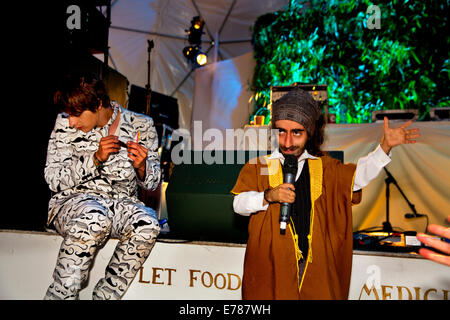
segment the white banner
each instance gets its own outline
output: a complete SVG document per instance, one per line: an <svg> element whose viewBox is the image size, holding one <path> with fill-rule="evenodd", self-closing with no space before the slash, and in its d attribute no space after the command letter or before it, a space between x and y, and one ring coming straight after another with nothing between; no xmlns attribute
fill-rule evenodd
<svg viewBox="0 0 450 320"><path fill-rule="evenodd" d="M123 299L148 300L241 300L242 275L245 245L201 243L169 243L157 242L150 255L125 295ZM349 299L405 300L426 299L448 300L450 288L450 268L421 258L403 258L378 255L362 254L358 253L354 254L351 284ZM42 299L50 283L62 237L43 233L16 232L1 231L0 236L0 299ZM91 299L92 291L98 280L104 276L106 266L113 253L117 240L111 239L99 251L92 269L87 286L80 293L80 299Z"/></svg>
<svg viewBox="0 0 450 320"><path fill-rule="evenodd" d="M243 270L243 259L246 247L241 245L224 246L181 243L167 243L157 242L154 247L149 257L140 270L123 299L144 299L159 300L198 299L223 299L232 300L241 299L241 278ZM0 232L0 299L42 299L51 281L62 237L43 233L9 232ZM88 285L80 293L80 299L91 299L93 290L96 284L104 275L105 269L119 240L110 239L98 253L90 273Z"/></svg>
<svg viewBox="0 0 450 320"><path fill-rule="evenodd" d="M449 300L450 294L450 267L408 254L401 254L405 257L386 256L378 254L361 254L353 254L353 262L350 293L349 294L349 299L356 300Z"/></svg>

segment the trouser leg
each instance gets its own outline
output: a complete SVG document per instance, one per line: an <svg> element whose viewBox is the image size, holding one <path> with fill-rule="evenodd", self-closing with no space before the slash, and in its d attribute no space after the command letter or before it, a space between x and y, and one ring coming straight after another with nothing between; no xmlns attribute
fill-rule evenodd
<svg viewBox="0 0 450 320"><path fill-rule="evenodd" d="M55 219L55 226L57 230L64 238L61 245L53 275L53 281L50 285L45 295L44 299L77 299L79 290L88 278L91 265L98 247L101 246L109 234L111 229L111 222L106 215L106 209L94 200L85 200L80 203L73 201L65 205L65 209Z"/></svg>
<svg viewBox="0 0 450 320"><path fill-rule="evenodd" d="M119 242L116 247L113 255L106 269L105 276L97 284L92 295L94 299L119 299L124 295L140 268L146 260L150 253L154 245L160 229L155 213L152 209L142 206L129 203L121 203L121 208L116 208L116 214L113 220L113 235L119 237Z"/></svg>

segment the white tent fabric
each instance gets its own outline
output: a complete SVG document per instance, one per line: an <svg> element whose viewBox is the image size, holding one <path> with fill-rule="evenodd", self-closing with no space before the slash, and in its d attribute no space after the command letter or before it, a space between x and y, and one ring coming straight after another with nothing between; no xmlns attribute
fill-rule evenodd
<svg viewBox="0 0 450 320"><path fill-rule="evenodd" d="M418 128L421 135L416 144L403 145L396 147L392 150L391 162L387 167L408 199L419 213L428 215L430 223L444 224L446 216L450 214L450 121L440 122L414 122L409 128ZM367 124L347 124L343 125L333 124L328 124L325 131L326 137L323 150L344 150L344 162L356 163L360 157L364 156L376 148L382 138L382 122ZM386 219L386 205L385 184L386 174L383 170L374 181L363 189L362 203L353 207L353 226L355 231L373 227L381 226ZM405 219L404 214L413 212L395 185L390 183L390 194L389 219L392 227L405 230L424 231L426 224L426 218ZM402 122L390 122L391 127L398 127Z"/></svg>
<svg viewBox="0 0 450 320"><path fill-rule="evenodd" d="M201 16L205 21L202 49L207 51L211 44L212 39L218 46L218 61L232 58L252 51L251 41L252 27L257 18L263 14L281 9L288 5L290 0L140 0L118 0L112 1L111 14L111 26L109 32L109 41L110 53L109 65L125 76L131 84L144 87L147 83L147 40L154 40L154 47L151 52L151 71L150 84L153 91L173 96L178 99L180 114L179 124L181 128L190 128L194 87L194 78L191 69L182 53L183 48L188 45L186 29L190 28L190 22L194 16ZM209 53L210 62L213 57L213 48Z"/></svg>
<svg viewBox="0 0 450 320"><path fill-rule="evenodd" d="M195 71L195 87L191 123L195 121L202 121L202 130L207 130L213 128L225 132L226 129L235 129L242 128L249 123L249 118L253 110L253 104L249 102L252 93L250 89L250 84L253 74L255 63L252 52L241 56L211 64ZM193 128L191 124L191 132Z"/></svg>

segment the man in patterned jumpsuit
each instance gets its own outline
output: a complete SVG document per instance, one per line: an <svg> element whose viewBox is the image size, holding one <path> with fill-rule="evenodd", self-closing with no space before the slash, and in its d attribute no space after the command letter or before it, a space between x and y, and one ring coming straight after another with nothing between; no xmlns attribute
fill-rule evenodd
<svg viewBox="0 0 450 320"><path fill-rule="evenodd" d="M145 206L137 197L138 187L154 190L160 182L160 171L157 134L151 118L125 109L115 102L110 101L102 82L88 77L72 77L63 88L55 94L55 102L61 106L61 112L58 116L49 141L45 171L45 178L54 194L49 203L49 213L48 224L53 224L57 232L64 237L62 242L52 280L44 299L77 299L79 291L86 282L97 249L103 245L109 236L118 238L119 242L106 269L105 276L97 284L93 292L93 299L120 299L129 287L137 272L150 254L160 229L154 210Z"/></svg>

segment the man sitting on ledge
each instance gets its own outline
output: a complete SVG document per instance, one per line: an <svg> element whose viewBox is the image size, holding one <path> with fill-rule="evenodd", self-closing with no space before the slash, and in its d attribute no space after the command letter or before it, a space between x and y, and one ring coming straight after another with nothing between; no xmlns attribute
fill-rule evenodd
<svg viewBox="0 0 450 320"><path fill-rule="evenodd" d="M137 197L137 189L138 185L146 189L156 189L160 181L160 171L157 134L151 118L127 110L109 99L102 82L88 77L70 77L61 91L55 93L55 100L62 108L63 112L58 115L49 141L45 171L45 178L54 194L49 203L49 213L48 224L52 224L63 238L52 280L44 299L77 299L82 285L86 282L96 251L107 239L110 235L118 238L119 242L106 269L105 276L96 285L93 294L93 299L120 299L129 287L137 272L150 254L160 229L156 215L154 210L145 206Z"/></svg>

